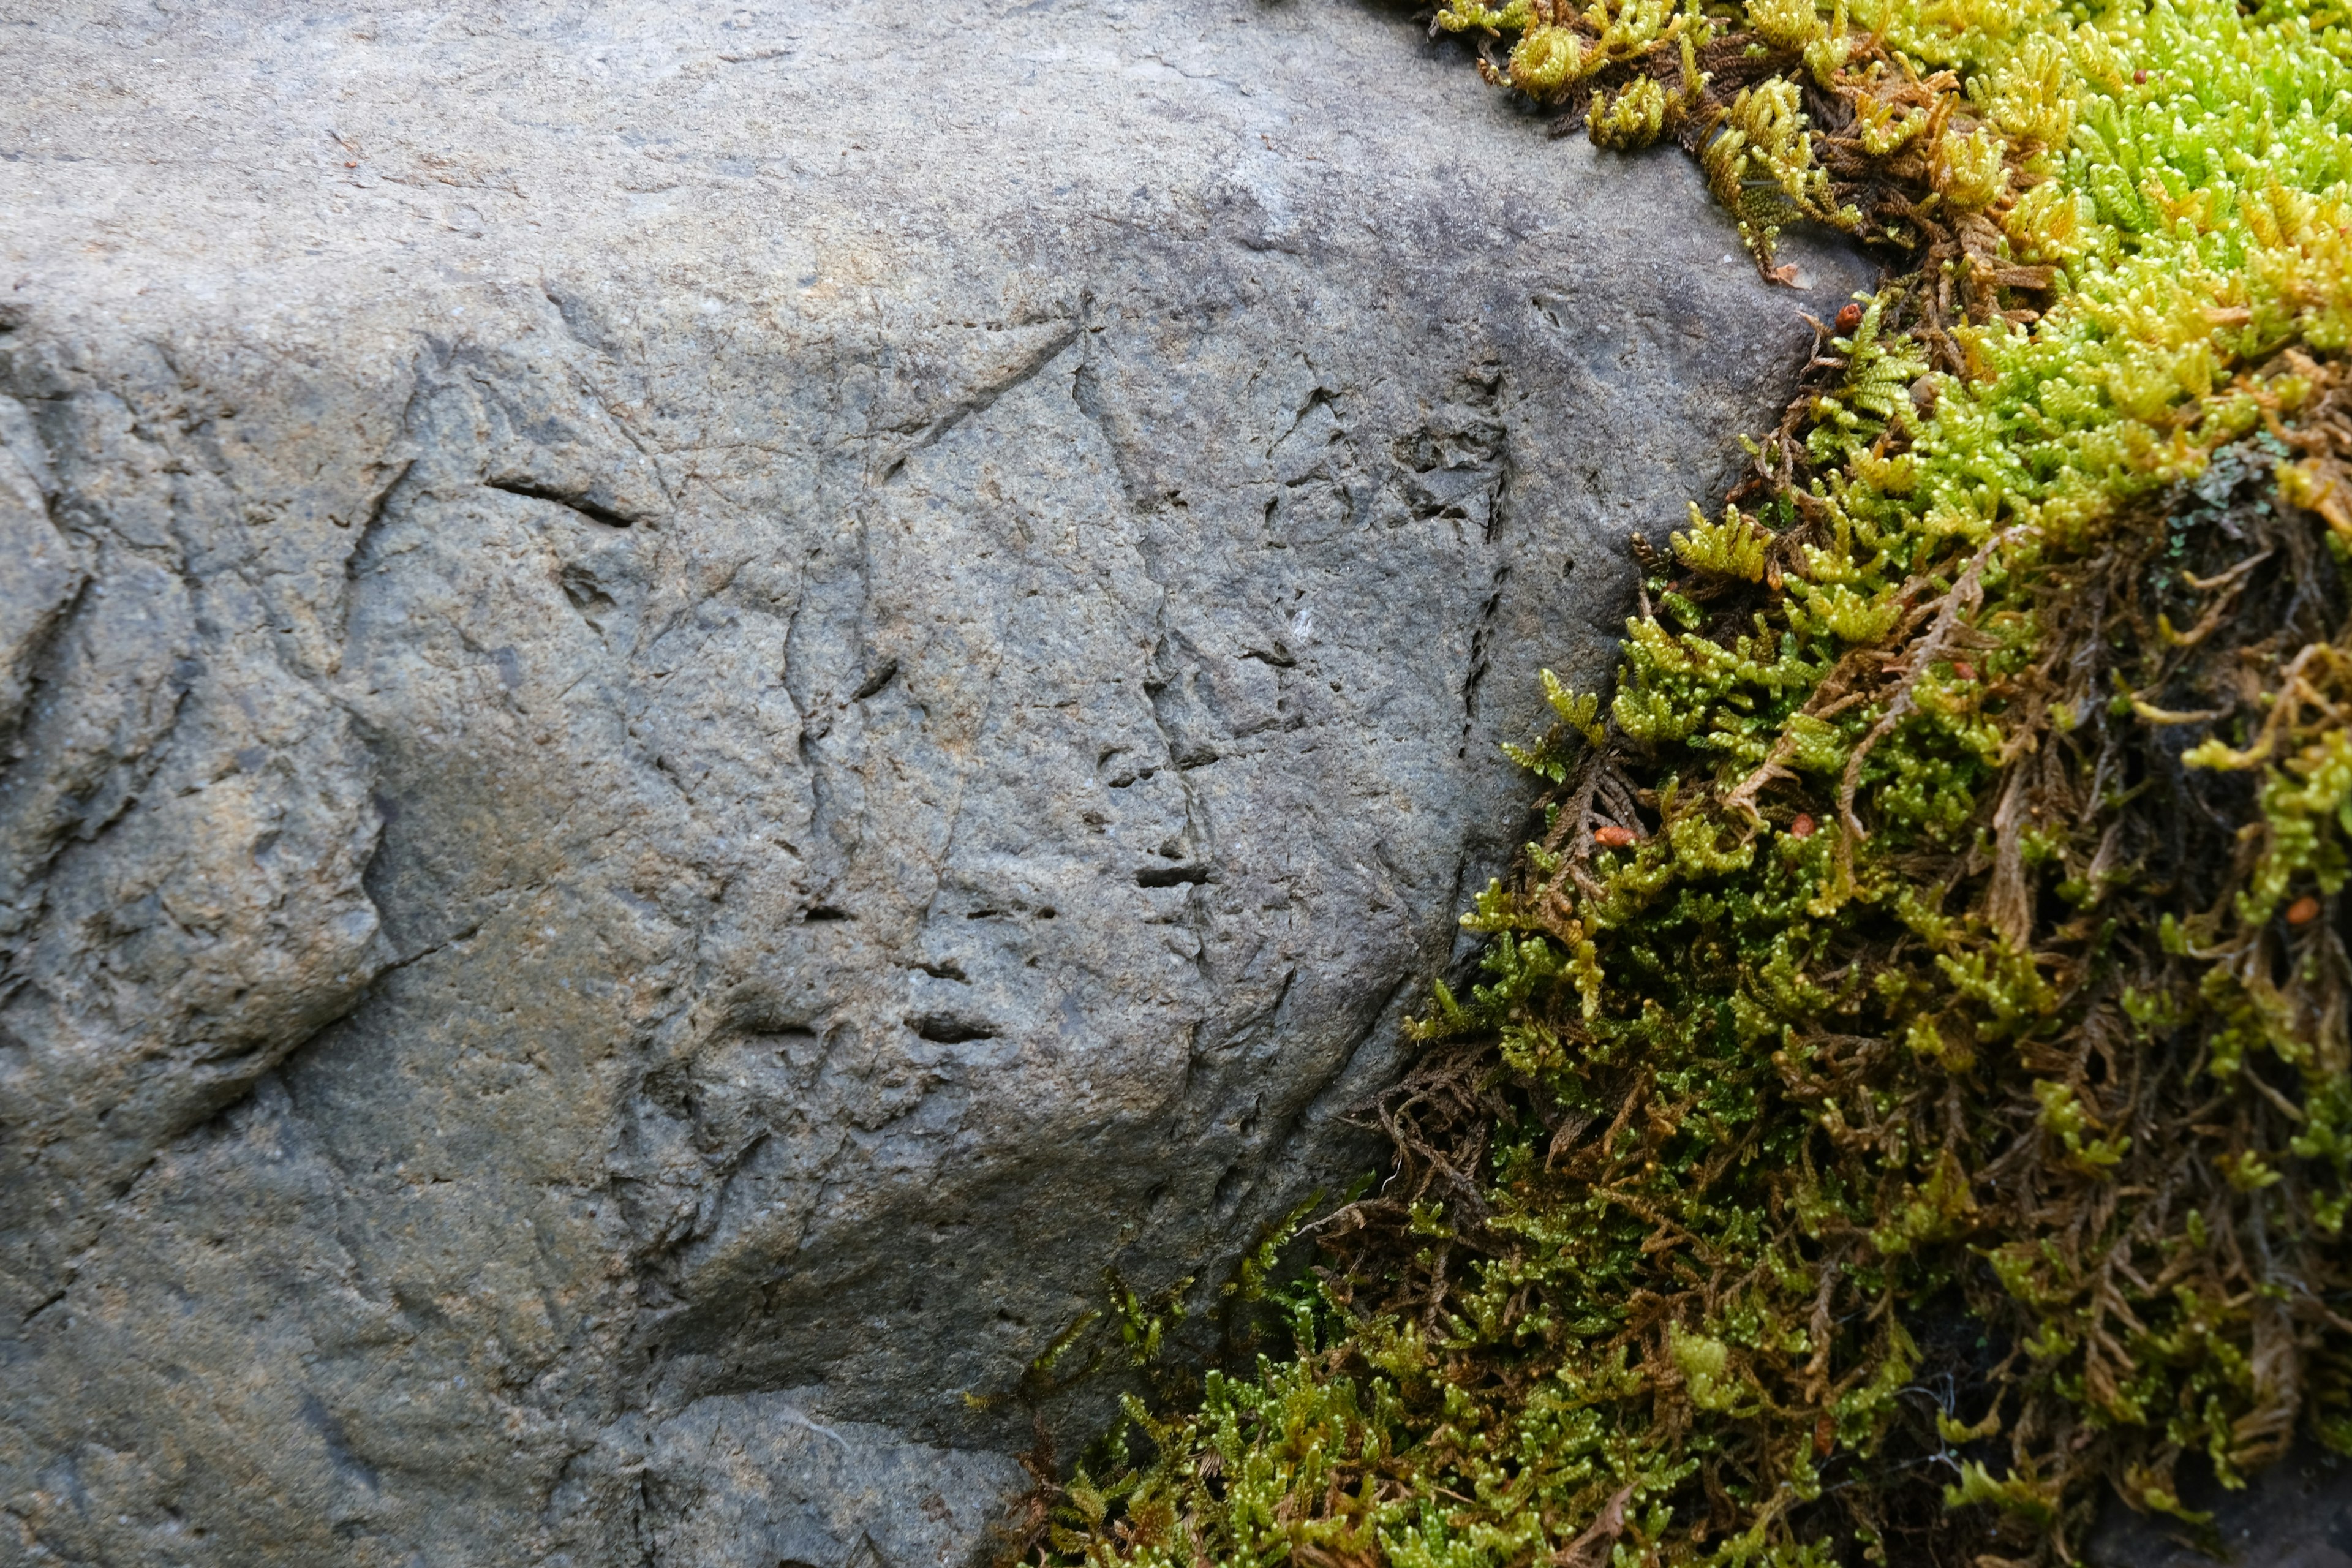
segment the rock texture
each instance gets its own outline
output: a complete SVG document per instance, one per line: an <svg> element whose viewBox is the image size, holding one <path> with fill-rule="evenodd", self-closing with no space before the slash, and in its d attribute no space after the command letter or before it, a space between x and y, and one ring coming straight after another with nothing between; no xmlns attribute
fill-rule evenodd
<svg viewBox="0 0 2352 1568"><path fill-rule="evenodd" d="M2211 1515L2210 1535L2201 1543L2176 1521L2130 1511L2111 1496L2087 1545L2086 1558L2094 1568L2211 1568L2216 1560L2203 1547L2219 1545L2222 1561L2247 1568L2352 1568L2352 1462L2306 1441L2265 1470L2253 1474L2241 1491L2224 1490L2209 1475L2188 1474L2180 1493L2187 1507Z"/></svg>
<svg viewBox="0 0 2352 1568"><path fill-rule="evenodd" d="M1821 312L1869 278L1851 258L1809 252L1810 295L1761 288L1685 163L1550 142L1398 14L1328 0L706 7L605 0L509 8L15 0L0 12L0 1564L934 1564L970 1559L1022 1477L1028 1414L961 1397L1005 1389L1118 1269L1143 1289L1218 1274L1267 1218L1369 1159L1340 1115L1396 1068L1399 1019L1456 952L1455 911L1521 833L1528 795L1496 749L1537 724L1536 668L1599 679L1631 586L1627 531L1663 534L1739 459L1729 435L1769 416ZM1079 1396L1045 1413L1072 1436L1101 1410Z"/></svg>

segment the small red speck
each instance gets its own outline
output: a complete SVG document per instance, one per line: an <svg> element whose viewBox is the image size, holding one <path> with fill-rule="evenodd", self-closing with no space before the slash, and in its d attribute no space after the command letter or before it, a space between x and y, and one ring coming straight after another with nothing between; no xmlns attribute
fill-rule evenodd
<svg viewBox="0 0 2352 1568"><path fill-rule="evenodd" d="M2144 69L2136 69L2133 76L2134 83L2143 85L2148 80L2148 72Z"/></svg>
<svg viewBox="0 0 2352 1568"><path fill-rule="evenodd" d="M1850 334L1859 328L1864 313L1860 304L1850 302L1841 308L1835 319L1836 329L1842 334Z"/></svg>
<svg viewBox="0 0 2352 1568"><path fill-rule="evenodd" d="M1952 667L1954 674L1960 679L1973 681L1977 676L1976 670L1971 662L1965 660L1955 660Z"/></svg>
<svg viewBox="0 0 2352 1568"><path fill-rule="evenodd" d="M1622 826L1611 825L1597 828L1592 835L1596 843L1606 847L1623 847L1637 842L1639 837L1634 830Z"/></svg>
<svg viewBox="0 0 2352 1568"><path fill-rule="evenodd" d="M2309 924L2317 918L2321 911L2320 902L2315 896L2305 895L2292 902L2284 914L2289 925L2298 927Z"/></svg>
<svg viewBox="0 0 2352 1568"><path fill-rule="evenodd" d="M1791 836L1801 839L1811 837L1817 829L1817 824L1810 815L1801 813L1791 822L1789 830Z"/></svg>
<svg viewBox="0 0 2352 1568"><path fill-rule="evenodd" d="M1835 1430L1832 1415L1825 1410L1818 1417L1813 1437L1816 1456L1825 1458L1831 1453L1834 1445Z"/></svg>
<svg viewBox="0 0 2352 1568"><path fill-rule="evenodd" d="M348 161L342 165L348 169L354 169L359 166L355 161Z"/></svg>

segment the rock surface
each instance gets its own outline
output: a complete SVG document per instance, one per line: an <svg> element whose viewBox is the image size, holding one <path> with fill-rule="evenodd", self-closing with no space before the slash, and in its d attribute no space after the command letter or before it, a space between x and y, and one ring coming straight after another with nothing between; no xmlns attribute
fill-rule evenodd
<svg viewBox="0 0 2352 1568"><path fill-rule="evenodd" d="M2240 1491L2224 1490L2209 1475L2185 1473L2180 1497L2187 1508L2211 1515L2211 1534L2201 1543L2177 1521L2155 1515L2133 1513L2111 1497L2085 1552L2092 1568L2210 1568L2217 1560L2202 1548L2209 1543L2221 1548L2221 1561L2252 1568L2352 1568L2352 1463L2305 1440L2268 1468L2252 1474Z"/></svg>
<svg viewBox="0 0 2352 1568"><path fill-rule="evenodd" d="M703 7L608 0L517 8L20 0L0 11L0 1564L935 1564L969 1560L1023 1479L1028 1414L961 1397L999 1390L1099 1296L1106 1264L1145 1289L1218 1275L1267 1219L1369 1160L1342 1115L1397 1067L1399 1019L1457 949L1454 913L1521 833L1528 795L1496 748L1537 725L1536 668L1597 680L1631 588L1627 531L1664 534L1739 460L1729 436L1769 417L1821 313L1870 278L1851 258L1797 250L1822 284L1803 297L1760 287L1685 163L1549 142L1402 16L1334 0ZM1067 1439L1101 1412L1079 1396L1047 1410Z"/></svg>

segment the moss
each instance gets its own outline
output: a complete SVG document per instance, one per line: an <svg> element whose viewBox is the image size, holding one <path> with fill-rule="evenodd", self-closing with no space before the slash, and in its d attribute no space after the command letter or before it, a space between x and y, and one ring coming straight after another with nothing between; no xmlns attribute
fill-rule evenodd
<svg viewBox="0 0 2352 1568"><path fill-rule="evenodd" d="M2332 11L2158 0L2095 12L2039 0L1760 0L1705 7L1515 0L1441 9L1435 26L1487 43L1485 71L1623 147L1671 136L1698 158L1768 278L1787 224L1828 224L1885 249L1896 278L1827 325L1798 393L1717 522L1700 510L1657 552L1608 700L1543 679L1559 725L1512 755L1552 784L1543 834L1464 920L1490 941L1472 994L1435 992L1419 1067L1384 1105L1400 1166L1382 1192L1327 1216L1316 1286L1285 1299L1294 1349L1153 1411L1074 1479L1035 1551L1048 1563L1472 1565L2070 1562L2103 1485L2188 1523L2178 1471L2191 1456L2232 1485L2306 1429L2352 1439L2352 987L2340 894L2352 868L2352 658L2342 572L2352 525L2352 39Z"/></svg>

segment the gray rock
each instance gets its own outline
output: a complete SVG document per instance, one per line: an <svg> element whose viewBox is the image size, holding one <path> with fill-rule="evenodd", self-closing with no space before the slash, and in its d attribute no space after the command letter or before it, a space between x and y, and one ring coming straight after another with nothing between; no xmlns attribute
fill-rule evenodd
<svg viewBox="0 0 2352 1568"><path fill-rule="evenodd" d="M2352 1462L2305 1439L2272 1466L2250 1476L2242 1490L2224 1490L2193 1458L2183 1465L2181 1500L2188 1508L2211 1516L2210 1529L2201 1535L2164 1516L2131 1511L2111 1494L2087 1542L2086 1560L2095 1568L2210 1568L2218 1562L2254 1568L2352 1568Z"/></svg>
<svg viewBox="0 0 2352 1568"><path fill-rule="evenodd" d="M1454 914L1523 835L1529 794L1496 749L1540 724L1535 670L1601 679L1631 586L1627 531L1670 531L1774 411L1820 313L1869 278L1852 258L1797 250L1823 283L1804 296L1761 287L1685 163L1551 142L1401 15L1327 0L702 8L605 0L514 12L225 0L45 0L0 13L0 1563L946 1563L988 1549L1032 1416L997 1394L1103 1294L1102 1274L1205 1294L1268 1220L1374 1157L1343 1115L1398 1068L1400 1020L1463 947ZM1043 1411L1066 1452L1105 1407L1085 1388Z"/></svg>
<svg viewBox="0 0 2352 1568"><path fill-rule="evenodd" d="M878 1563L934 1568L968 1559L996 1526L1005 1479L1001 1458L905 1444L886 1429L845 1422L837 1428L814 1421L785 1393L703 1398L656 1429L643 1465L653 1559L705 1568L772 1568L780 1563Z"/></svg>

